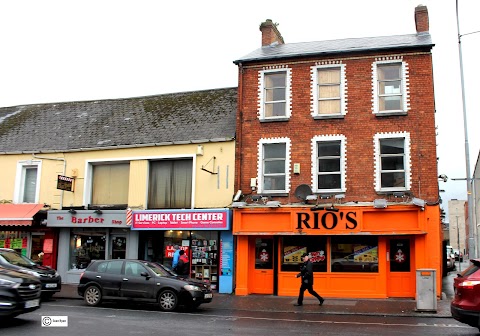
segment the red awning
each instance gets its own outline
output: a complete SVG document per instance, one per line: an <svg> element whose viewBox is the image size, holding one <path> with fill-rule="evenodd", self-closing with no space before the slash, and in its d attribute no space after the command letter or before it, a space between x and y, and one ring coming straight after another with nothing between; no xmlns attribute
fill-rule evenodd
<svg viewBox="0 0 480 336"><path fill-rule="evenodd" d="M38 211L44 207L44 204L37 204L29 203L27 204L0 204L0 225L17 226L27 226L32 225L33 217Z"/></svg>

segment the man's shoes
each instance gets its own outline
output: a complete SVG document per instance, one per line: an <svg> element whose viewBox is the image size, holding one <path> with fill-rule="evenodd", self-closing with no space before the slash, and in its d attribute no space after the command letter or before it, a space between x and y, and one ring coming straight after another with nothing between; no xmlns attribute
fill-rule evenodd
<svg viewBox="0 0 480 336"><path fill-rule="evenodd" d="M325 300L323 299L324 298L320 299L320 301L319 305L322 306Z"/></svg>
<svg viewBox="0 0 480 336"><path fill-rule="evenodd" d="M295 303L294 306L302 306L304 304Z"/></svg>

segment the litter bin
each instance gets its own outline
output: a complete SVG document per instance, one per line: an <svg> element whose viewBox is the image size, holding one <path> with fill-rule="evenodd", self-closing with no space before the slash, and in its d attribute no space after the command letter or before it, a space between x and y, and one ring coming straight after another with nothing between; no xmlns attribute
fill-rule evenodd
<svg viewBox="0 0 480 336"><path fill-rule="evenodd" d="M437 304L436 281L436 269L416 269L416 311L422 311L437 312Z"/></svg>

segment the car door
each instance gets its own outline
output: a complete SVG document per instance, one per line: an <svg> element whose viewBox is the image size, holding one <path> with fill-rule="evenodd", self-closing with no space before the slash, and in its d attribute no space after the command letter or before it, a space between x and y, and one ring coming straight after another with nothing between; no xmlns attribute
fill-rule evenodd
<svg viewBox="0 0 480 336"><path fill-rule="evenodd" d="M116 260L114 261L106 261L101 263L103 264L98 265L97 272L95 276L95 281L101 285L104 296L119 297L120 295L120 288L122 281L123 276L122 273L122 269L124 261L120 260Z"/></svg>
<svg viewBox="0 0 480 336"><path fill-rule="evenodd" d="M156 284L155 278L151 276L153 275L147 270L147 268L139 262L135 261L126 261L120 289L122 297L129 298L145 300L155 299L154 293ZM146 273L149 276L145 276Z"/></svg>

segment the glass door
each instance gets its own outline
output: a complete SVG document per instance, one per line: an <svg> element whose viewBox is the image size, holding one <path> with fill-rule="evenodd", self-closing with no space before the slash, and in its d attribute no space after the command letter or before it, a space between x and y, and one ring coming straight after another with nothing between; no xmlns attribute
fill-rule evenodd
<svg viewBox="0 0 480 336"><path fill-rule="evenodd" d="M111 259L125 259L126 257L126 236L112 235L111 238Z"/></svg>

